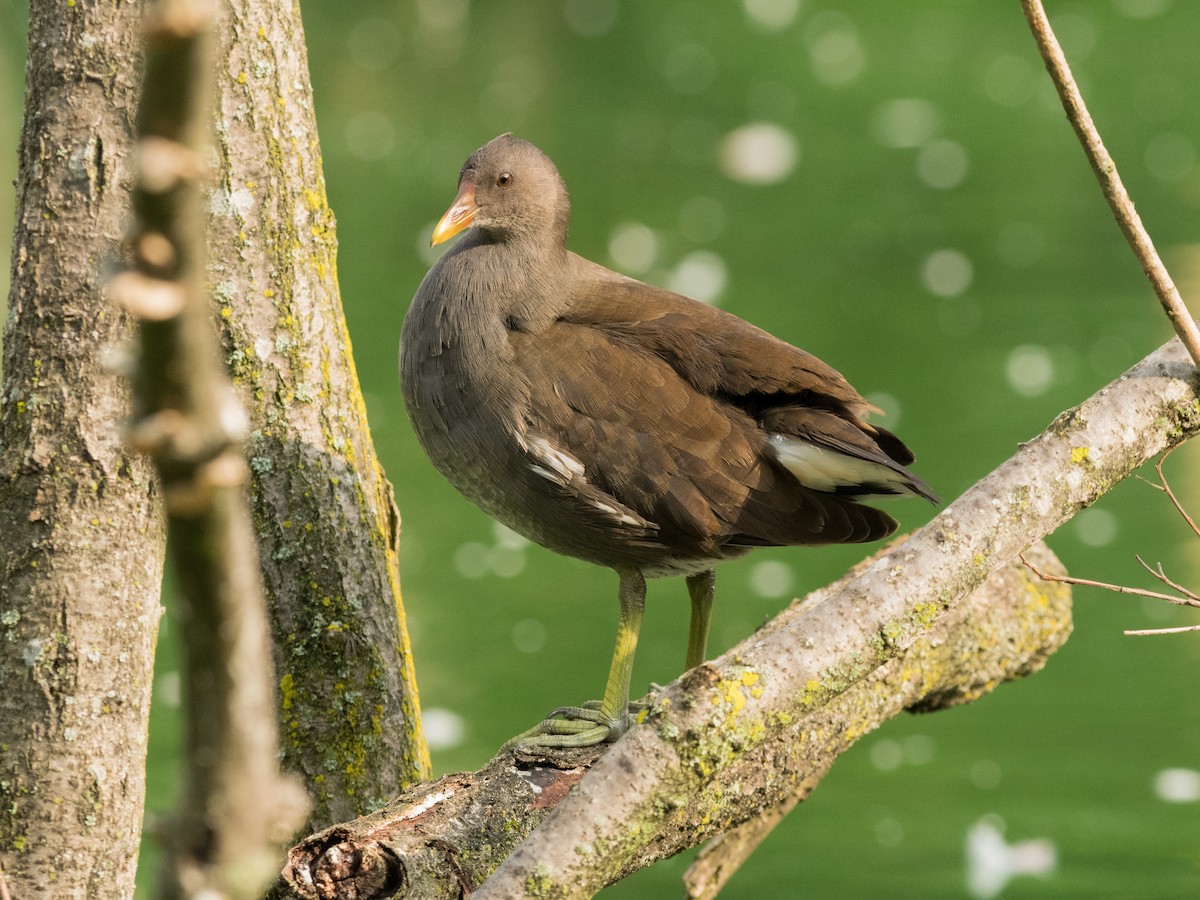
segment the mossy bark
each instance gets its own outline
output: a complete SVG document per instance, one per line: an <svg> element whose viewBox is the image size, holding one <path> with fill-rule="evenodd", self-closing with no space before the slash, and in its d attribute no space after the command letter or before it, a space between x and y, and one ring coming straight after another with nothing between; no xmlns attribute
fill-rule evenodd
<svg viewBox="0 0 1200 900"><path fill-rule="evenodd" d="M13 897L131 898L141 835L148 711L163 559L163 527L150 466L126 448L121 433L129 408L128 386L111 362L132 335L129 319L101 295L106 271L117 257L128 210L133 122L137 106L140 8L136 3L68 4L31 0L24 122L21 135L11 282L0 392L0 780L0 857Z"/></svg>
<svg viewBox="0 0 1200 900"><path fill-rule="evenodd" d="M252 502L271 614L282 715L284 766L301 774L316 803L312 821L323 824L366 812L395 795L408 782L429 776L430 764L419 722L416 687L400 595L397 559L399 520L390 487L373 449L338 292L334 215L327 204L299 5L222 0L219 16L215 105L219 180L209 207L209 273L229 367L246 400L253 426L249 446Z"/></svg>

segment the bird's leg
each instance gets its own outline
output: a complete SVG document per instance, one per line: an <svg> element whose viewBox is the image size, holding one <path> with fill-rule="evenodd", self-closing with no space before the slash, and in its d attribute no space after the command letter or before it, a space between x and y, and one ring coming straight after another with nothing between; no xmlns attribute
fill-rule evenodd
<svg viewBox="0 0 1200 900"><path fill-rule="evenodd" d="M538 725L507 742L506 747L520 746L527 748L580 747L615 741L632 725L632 718L629 712L629 694L635 653L644 611L646 586L644 577L637 569L621 567L617 569L620 580L619 592L620 612L616 643L603 699L597 705L591 704L581 707L567 707L556 709Z"/></svg>
<svg viewBox="0 0 1200 900"><path fill-rule="evenodd" d="M715 570L710 569L687 576L686 582L691 602L691 614L685 670L689 670L705 661L707 657L707 645L715 584Z"/></svg>

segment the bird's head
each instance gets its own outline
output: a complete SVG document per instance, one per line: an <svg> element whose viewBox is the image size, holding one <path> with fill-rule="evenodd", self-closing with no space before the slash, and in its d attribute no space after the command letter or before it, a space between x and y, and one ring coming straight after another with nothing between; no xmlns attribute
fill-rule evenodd
<svg viewBox="0 0 1200 900"><path fill-rule="evenodd" d="M506 133L497 137L474 152L465 163L460 173L457 196L434 230L430 246L439 244L469 227L476 227L494 241L506 241L514 238L547 232L565 242L569 210L566 188L553 162L533 144Z"/></svg>

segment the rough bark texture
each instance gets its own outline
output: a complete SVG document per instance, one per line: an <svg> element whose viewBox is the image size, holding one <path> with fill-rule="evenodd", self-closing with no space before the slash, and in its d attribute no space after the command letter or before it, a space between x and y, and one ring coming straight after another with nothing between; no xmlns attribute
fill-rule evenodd
<svg viewBox="0 0 1200 900"><path fill-rule="evenodd" d="M141 833L148 708L163 552L162 525L150 466L125 448L121 430L129 412L125 377L106 368L104 359L130 339L130 320L101 297L106 270L118 256L131 180L130 152L139 76L140 6L126 3L72 4L32 0L11 282L0 394L0 768L0 857L13 897L131 897Z"/></svg>
<svg viewBox="0 0 1200 900"><path fill-rule="evenodd" d="M680 799L677 821L647 842L647 856L662 859L746 821L740 840L760 838L815 787L839 754L884 721L907 708L932 709L973 700L1004 681L1036 671L1070 634L1070 592L1064 585L1044 585L1017 563L1000 571L900 654L827 703L776 717L777 734L769 741L747 737L754 746L705 784L701 797ZM478 773L458 773L411 791L373 815L316 834L291 851L285 875L304 898L460 897L476 888L550 812L602 754L605 748L588 749L515 762L504 752ZM713 732L736 722L741 702L759 686L751 670L745 669L737 681L724 684L725 700L711 709ZM841 581L795 603L796 610L813 610L858 573L853 571ZM705 665L685 676L684 682L717 684L717 668ZM1044 544L1033 555L1061 571Z"/></svg>
<svg viewBox="0 0 1200 900"><path fill-rule="evenodd" d="M236 383L244 389L253 427L249 445L252 501L272 619L281 704L284 766L300 773L316 804L312 821L322 824L360 814L394 796L406 783L429 776L430 764L419 722L416 690L400 598L397 560L399 517L372 445L337 288L335 223L326 196L298 5L221 0L215 96L219 182L211 202L209 276L222 321L227 359Z"/></svg>

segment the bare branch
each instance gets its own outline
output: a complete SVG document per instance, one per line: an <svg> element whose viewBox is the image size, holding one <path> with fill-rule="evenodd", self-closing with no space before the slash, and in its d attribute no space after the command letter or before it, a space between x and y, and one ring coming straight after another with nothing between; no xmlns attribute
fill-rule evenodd
<svg viewBox="0 0 1200 900"><path fill-rule="evenodd" d="M172 831L162 896L253 898L270 878L275 848L302 822L307 806L298 786L280 775L266 615L251 522L244 495L248 468L239 447L246 433L245 417L220 366L208 301L198 286L203 254L201 227L201 138L205 130L212 0L158 0L147 14L145 75L137 125L139 173L133 197L136 224L128 245L134 268L112 279L108 290L113 301L140 318L140 358L134 380L135 413L128 440L152 458L162 483L168 524L168 548L178 573L184 653L183 672L187 715L186 776Z"/></svg>
<svg viewBox="0 0 1200 900"><path fill-rule="evenodd" d="M1181 596L1069 576L1049 574L1041 571L1022 555L1021 561L1044 581L1091 587L1152 599L1161 600L1176 605L1200 608L1200 596L1167 576L1161 565L1151 566L1139 555L1135 555L1135 559L1150 575L1178 592ZM1176 447L1170 447L1154 465L1160 482L1155 484L1143 479L1149 486L1165 492L1178 512L1196 533L1196 525L1179 502L1162 470L1163 464ZM1124 630L1126 636L1137 636L1181 633L1200 630L1200 625L1171 628Z"/></svg>
<svg viewBox="0 0 1200 900"><path fill-rule="evenodd" d="M1162 600L1170 603L1182 605L1198 605L1188 600L1158 592L1110 583L1069 576L1054 575L1040 570L1022 555L1020 560L1039 577L1046 581L1071 585L1099 588L1117 593L1129 594L1146 598ZM1151 573L1155 574L1153 569L1147 566L1140 557L1136 557ZM1182 587L1177 589L1183 591Z"/></svg>
<svg viewBox="0 0 1200 900"><path fill-rule="evenodd" d="M814 697L805 709L796 708L773 739L741 747L737 757L703 785L703 806L711 821L667 826L654 840L641 864L673 854L739 821L749 821L736 833L744 855L735 857L732 835L724 835L704 882L710 886L732 873L772 826L812 791L839 754L876 726L907 708L926 710L972 701L1002 682L1037 670L1070 633L1070 598L1066 587L1047 592L1019 566L1009 566L994 576L922 637L912 641L900 654L839 696ZM313 836L291 851L286 875L305 898L382 897L403 884L400 896L453 899L468 893L562 800L604 752L602 747L522 759L518 764L504 751L479 773L459 773L412 790L377 813ZM758 685L751 670L742 668L735 683L722 682L716 664L706 664L687 674L667 691L684 693L715 686L735 698L752 697ZM823 600L857 577L857 571L792 606L820 628ZM738 730L736 700L709 709ZM1041 544L1033 550L1046 566L1059 567L1049 550ZM686 816L690 807L681 797L677 815ZM660 709L664 701L659 696L649 701Z"/></svg>
<svg viewBox="0 0 1200 900"><path fill-rule="evenodd" d="M1058 527L1154 455L1200 428L1199 372L1174 340L1076 408L1068 411L924 527L877 560L821 604L819 619L789 610L753 637L711 664L714 680L700 684L686 678L654 701L655 718L621 739L479 891L476 900L510 895L532 877L568 897L587 896L609 881L645 863L667 829L677 823L704 836L726 830L728 811L705 791L722 770L744 757L754 727L762 727L767 742L781 730L776 716L797 716L796 707L819 697L837 697L904 649L936 619L1035 540ZM727 691L747 671L757 674L762 693L746 697L733 722L713 729L713 710L728 704ZM711 823L699 825L702 809Z"/></svg>
<svg viewBox="0 0 1200 900"><path fill-rule="evenodd" d="M820 779L823 742L837 734L875 726L868 710L885 699L857 694L879 668L892 665L947 615L958 615L968 595L1037 539L1056 528L1150 458L1200 429L1200 374L1174 340L1076 408L1063 413L1045 431L904 542L893 545L826 595L823 603L792 607L725 655L692 671L655 697L646 723L631 730L599 759L549 815L474 895L477 899L518 895L532 884L549 896L582 897L684 846L712 838L780 803ZM394 890L406 883L411 896L449 896L433 883L448 878L446 864L434 868L426 854L409 867L387 842L395 830L383 819L334 827L292 851L339 847L329 885L365 868ZM428 851L432 840L465 847L437 828L436 815L460 786L444 781L410 796L404 813ZM531 823L517 813L535 792L528 784L515 798L501 791L489 809L492 829L521 832ZM496 863L512 843L499 842L469 862L476 872ZM313 897L318 897L311 868L291 866L288 874ZM935 677L934 671L919 665L900 670L915 678ZM362 848L341 846L351 832L368 840ZM537 796L566 788L557 778ZM516 782L518 769L497 763ZM821 728L807 725L828 714Z"/></svg>
<svg viewBox="0 0 1200 900"><path fill-rule="evenodd" d="M1200 366L1200 332L1157 252L1120 177L1115 163L1105 147L1088 111L1060 46L1054 34L1040 0L1020 0L1041 54L1071 123L1080 141L1118 224L1138 259L1176 333L1185 346L1195 365Z"/></svg>

